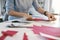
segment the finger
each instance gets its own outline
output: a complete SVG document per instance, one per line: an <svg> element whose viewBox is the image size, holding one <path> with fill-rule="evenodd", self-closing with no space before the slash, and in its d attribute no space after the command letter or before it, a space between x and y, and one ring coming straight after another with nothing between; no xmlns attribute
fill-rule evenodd
<svg viewBox="0 0 60 40"><path fill-rule="evenodd" d="M48 17L49 20L52 21L52 18Z"/></svg>
<svg viewBox="0 0 60 40"><path fill-rule="evenodd" d="M57 19L53 16L52 15L52 20L55 21Z"/></svg>
<svg viewBox="0 0 60 40"><path fill-rule="evenodd" d="M31 18L27 18L28 21L33 21L33 19Z"/></svg>
<svg viewBox="0 0 60 40"><path fill-rule="evenodd" d="M52 15L52 17L51 15L49 19L52 21L55 21L55 17Z"/></svg>

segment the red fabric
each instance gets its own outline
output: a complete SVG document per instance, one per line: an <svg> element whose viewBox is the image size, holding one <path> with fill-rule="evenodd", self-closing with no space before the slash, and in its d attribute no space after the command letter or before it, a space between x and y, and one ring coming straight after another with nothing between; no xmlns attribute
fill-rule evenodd
<svg viewBox="0 0 60 40"><path fill-rule="evenodd" d="M2 35L3 34L0 38L0 40L4 40L7 36L12 36L16 34L17 32L18 31L13 31L7 30L9 31L4 32L6 31L2 31Z"/></svg>
<svg viewBox="0 0 60 40"><path fill-rule="evenodd" d="M2 34L6 35L11 36L15 35L17 32L17 31L6 30L8 31L4 32L6 31L2 31Z"/></svg>
<svg viewBox="0 0 60 40"><path fill-rule="evenodd" d="M28 38L25 32L24 35L23 40L28 40Z"/></svg>
<svg viewBox="0 0 60 40"><path fill-rule="evenodd" d="M8 35L2 35L0 38L0 40L4 40L7 36Z"/></svg>

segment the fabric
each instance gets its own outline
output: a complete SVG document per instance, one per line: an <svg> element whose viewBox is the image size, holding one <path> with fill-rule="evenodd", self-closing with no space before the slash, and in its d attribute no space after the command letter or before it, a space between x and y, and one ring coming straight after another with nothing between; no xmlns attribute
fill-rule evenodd
<svg viewBox="0 0 60 40"><path fill-rule="evenodd" d="M34 24L32 29L34 29L32 31L36 34L40 34L40 30L39 29L41 28L35 25Z"/></svg>
<svg viewBox="0 0 60 40"><path fill-rule="evenodd" d="M2 31L2 35L3 34L0 38L0 40L4 40L7 36L12 36L16 34L17 32L18 31L13 31L7 30L9 31L4 32L6 31Z"/></svg>
<svg viewBox="0 0 60 40"><path fill-rule="evenodd" d="M33 5L36 10L39 6L40 8L40 5L39 5L37 0L6 0L6 12L7 14L10 10L14 10L18 12L24 12L28 13L29 8L33 7L31 6ZM11 16L9 17L14 17L11 19L15 18L14 19L18 17ZM14 5L14 3L15 3L15 4Z"/></svg>
<svg viewBox="0 0 60 40"><path fill-rule="evenodd" d="M2 31L2 34L5 35L12 36L16 34L18 32L16 31L12 31L8 30L6 31Z"/></svg>
<svg viewBox="0 0 60 40"><path fill-rule="evenodd" d="M60 28L56 28L48 26L41 26L41 29L39 30L43 30L41 32L46 34L58 37L60 37Z"/></svg>
<svg viewBox="0 0 60 40"><path fill-rule="evenodd" d="M23 40L28 40L26 33L24 33L24 35Z"/></svg>
<svg viewBox="0 0 60 40"><path fill-rule="evenodd" d="M48 26L35 26L34 24L33 31L35 34L39 34L41 32L52 36L59 37L60 37L60 28L56 28Z"/></svg>

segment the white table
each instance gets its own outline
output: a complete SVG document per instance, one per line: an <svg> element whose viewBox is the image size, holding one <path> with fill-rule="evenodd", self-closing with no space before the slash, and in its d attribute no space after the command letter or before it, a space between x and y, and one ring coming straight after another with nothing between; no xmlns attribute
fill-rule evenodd
<svg viewBox="0 0 60 40"><path fill-rule="evenodd" d="M44 21L26 21L31 23L29 24L30 23L26 24L20 23L15 23L14 25L27 27L28 25L28 27L32 27L34 25L40 26L43 25L54 27L56 27L60 28L60 24L59 26L60 22L59 24L60 20L60 18L59 20L60 16L56 16L56 21L50 21L52 22ZM4 22L0 23L0 28L8 28L5 26L12 24L12 22L10 21L15 21L16 20L21 21L21 19L17 19L13 20L12 20ZM23 20L23 19L22 18L22 20Z"/></svg>
<svg viewBox="0 0 60 40"><path fill-rule="evenodd" d="M14 28L12 29L12 28L8 28L5 26L11 24L11 21L8 21L8 22L3 22L3 23L0 23L0 27L1 29L0 29L1 32L2 30L17 30L18 32L14 37L11 38L9 37L5 39L8 40L9 39L9 40L22 40L23 39L22 37L23 37L24 32L26 32L29 37L29 40L37 40L38 39L38 40L42 40L42 38L41 37L39 37L39 35L37 35L32 32L31 29L28 29L24 27L24 28ZM57 20L53 22L39 21L37 22L37 21L33 22L31 24L28 24L28 25L23 25L23 26L29 26L32 27L33 25L37 25L37 26L46 25L46 26L57 27L60 28L60 26L59 26L59 16L56 16ZM50 37L50 35L43 34L41 33L42 36L45 35L46 38L48 36ZM60 38L57 37L51 36L52 38L55 38L55 39L60 39ZM18 20L20 20L18 19ZM9 38L10 38L10 39Z"/></svg>
<svg viewBox="0 0 60 40"><path fill-rule="evenodd" d="M0 31L2 31L2 30L5 31L9 30L18 31L18 33L17 33L12 37L8 37L10 36L6 37L6 39L4 40L23 40L24 33L26 33L26 35L27 35L29 40L43 40L45 39L40 36L33 33L30 29L22 28L16 28L18 29L12 28L14 29L8 28L10 29L1 29ZM0 36L2 36L1 32L0 32Z"/></svg>

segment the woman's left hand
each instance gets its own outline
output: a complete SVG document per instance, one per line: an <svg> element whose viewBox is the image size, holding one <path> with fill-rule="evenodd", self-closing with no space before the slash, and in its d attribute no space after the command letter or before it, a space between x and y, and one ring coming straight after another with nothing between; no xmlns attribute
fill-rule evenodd
<svg viewBox="0 0 60 40"><path fill-rule="evenodd" d="M55 21L56 19L54 15L48 12L47 11L46 15L50 21Z"/></svg>

